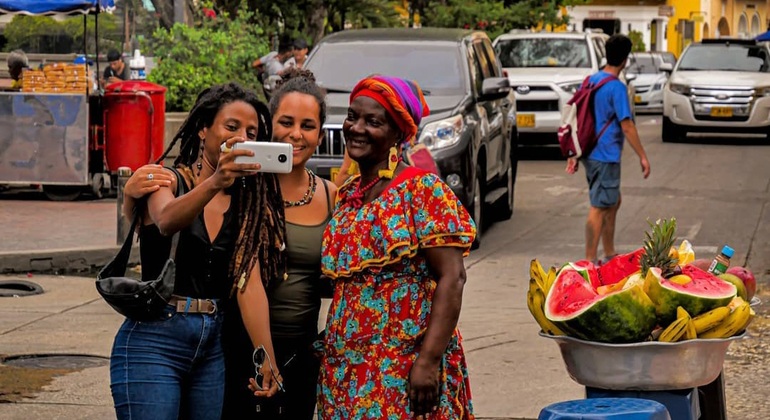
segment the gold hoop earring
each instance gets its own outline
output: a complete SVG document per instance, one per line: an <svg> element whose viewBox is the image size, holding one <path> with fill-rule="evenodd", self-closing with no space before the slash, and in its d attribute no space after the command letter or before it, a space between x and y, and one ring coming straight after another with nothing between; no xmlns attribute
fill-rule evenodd
<svg viewBox="0 0 770 420"><path fill-rule="evenodd" d="M398 150L396 146L392 146L389 151L388 160L388 165L387 169L383 169L378 172L378 174L381 178L388 179L392 179L399 162Z"/></svg>

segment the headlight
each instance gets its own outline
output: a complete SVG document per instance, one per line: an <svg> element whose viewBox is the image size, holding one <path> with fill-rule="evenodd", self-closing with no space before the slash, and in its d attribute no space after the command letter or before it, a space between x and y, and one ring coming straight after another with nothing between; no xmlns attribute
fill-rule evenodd
<svg viewBox="0 0 770 420"><path fill-rule="evenodd" d="M464 125L462 115L458 115L453 117L442 120L436 121L426 125L423 129L418 141L423 144L430 150L437 150L446 148L454 145L459 142Z"/></svg>
<svg viewBox="0 0 770 420"><path fill-rule="evenodd" d="M582 84L582 81L577 81L573 82L569 82L557 84L561 89L570 94L574 94Z"/></svg>
<svg viewBox="0 0 770 420"><path fill-rule="evenodd" d="M672 92L677 93L683 95L689 95L690 93L690 87L682 84L669 83L669 88Z"/></svg>
<svg viewBox="0 0 770 420"><path fill-rule="evenodd" d="M761 97L764 96L770 96L770 87L757 87L759 88L755 88L755 96Z"/></svg>

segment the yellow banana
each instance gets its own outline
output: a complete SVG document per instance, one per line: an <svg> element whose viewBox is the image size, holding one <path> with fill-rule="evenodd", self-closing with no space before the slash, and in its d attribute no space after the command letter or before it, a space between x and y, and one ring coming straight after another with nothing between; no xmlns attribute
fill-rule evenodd
<svg viewBox="0 0 770 420"><path fill-rule="evenodd" d="M693 323L695 327L696 331L699 336L717 326L724 321L724 320L731 312L729 306L722 306L697 316L693 318Z"/></svg>
<svg viewBox="0 0 770 420"><path fill-rule="evenodd" d="M527 306L538 324L545 333L553 335L565 335L565 333L550 321L546 317L544 312L545 296L534 279L530 279L530 287L527 293Z"/></svg>
<svg viewBox="0 0 770 420"><path fill-rule="evenodd" d="M541 265L537 259L531 260L529 275L530 273L530 278L535 280L540 290L543 291L544 295L548 292L545 287L545 281L546 275Z"/></svg>
<svg viewBox="0 0 770 420"><path fill-rule="evenodd" d="M708 331L707 331L700 335L700 338L725 338L730 337L744 330L752 320L754 313L748 302L743 301L732 310L732 311L720 324Z"/></svg>
<svg viewBox="0 0 770 420"><path fill-rule="evenodd" d="M693 322L691 317L687 311L683 307L679 306L677 308L677 319L685 319L686 321L683 335L680 339L688 340L697 338L697 333Z"/></svg>
<svg viewBox="0 0 770 420"><path fill-rule="evenodd" d="M545 287L544 293L547 295L551 288L555 280L556 276L556 268L552 266L546 274Z"/></svg>
<svg viewBox="0 0 770 420"><path fill-rule="evenodd" d="M680 340L684 336L687 325L689 323L689 319L685 318L677 318L667 327L663 330L658 339L658 341L665 342L675 342Z"/></svg>

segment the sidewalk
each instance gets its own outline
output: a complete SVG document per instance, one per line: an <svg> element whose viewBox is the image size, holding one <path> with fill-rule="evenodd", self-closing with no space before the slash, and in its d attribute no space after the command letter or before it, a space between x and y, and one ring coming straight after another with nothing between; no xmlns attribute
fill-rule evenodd
<svg viewBox="0 0 770 420"><path fill-rule="evenodd" d="M0 221L6 240L0 242L0 281L12 279L32 281L42 286L44 294L20 297L0 297L0 385L6 368L18 357L64 355L75 361L85 359L96 366L70 368L62 372L30 397L14 403L3 403L6 396L0 395L0 418L5 420L48 419L114 419L109 383L108 361L113 337L123 319L100 299L94 287L93 268L107 262L116 252L116 204L114 200L86 201L71 203L5 200L0 199ZM466 287L460 325L470 372L476 414L478 419L535 419L541 408L554 402L584 397L583 389L567 376L556 344L540 338L523 299L527 283L522 270L530 261L522 255L501 254L493 247L488 246L466 259L469 280ZM70 263L83 270L81 275L64 276L51 272ZM502 231L489 234L488 244L501 243L508 233ZM45 356L26 359L45 363ZM48 367L61 367L59 362L50 361Z"/></svg>

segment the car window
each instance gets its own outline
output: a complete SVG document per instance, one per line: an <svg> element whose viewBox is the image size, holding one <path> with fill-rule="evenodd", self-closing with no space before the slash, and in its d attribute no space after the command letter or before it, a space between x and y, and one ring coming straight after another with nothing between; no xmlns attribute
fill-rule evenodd
<svg viewBox="0 0 770 420"><path fill-rule="evenodd" d="M483 83L484 76L477 57L476 49L469 45L469 48L467 48L468 62L472 64L469 66L472 80L473 86L476 92L481 92Z"/></svg>
<svg viewBox="0 0 770 420"><path fill-rule="evenodd" d="M602 59L606 57L605 46L604 41L600 38L593 38L595 48L597 56L597 63L601 63Z"/></svg>
<svg viewBox="0 0 770 420"><path fill-rule="evenodd" d="M478 41L473 43L473 47L479 64L479 68L482 74L484 79L488 78L493 76L493 72L488 58L482 46L481 42Z"/></svg>
<svg viewBox="0 0 770 420"><path fill-rule="evenodd" d="M584 39L568 38L542 37L544 38L530 38L502 39L496 44L495 48L503 67L570 67L591 68L591 61L587 44Z"/></svg>
<svg viewBox="0 0 770 420"><path fill-rule="evenodd" d="M632 54L630 58L630 64L627 70L628 73L635 74L654 74L659 73L658 67L661 63L659 57L649 54Z"/></svg>
<svg viewBox="0 0 770 420"><path fill-rule="evenodd" d="M770 59L765 48L759 46L715 44L717 45L691 45L679 60L678 70L687 71L734 71L767 72L770 67Z"/></svg>
<svg viewBox="0 0 770 420"><path fill-rule="evenodd" d="M496 54L489 40L485 39L481 41L482 43L485 54L490 65L490 70L493 77L502 77L502 69Z"/></svg>
<svg viewBox="0 0 770 420"><path fill-rule="evenodd" d="M457 95L465 93L468 89L467 78L460 49L457 43L441 42L354 41L356 42L321 43L307 63L307 68L313 72L320 85L329 90L350 91L358 81L373 74L383 74L417 81L426 95Z"/></svg>

